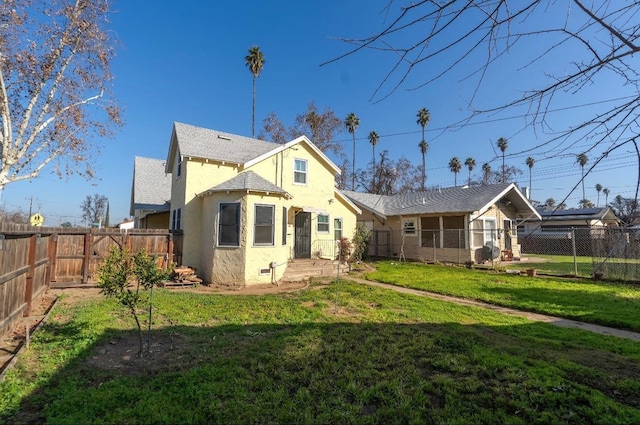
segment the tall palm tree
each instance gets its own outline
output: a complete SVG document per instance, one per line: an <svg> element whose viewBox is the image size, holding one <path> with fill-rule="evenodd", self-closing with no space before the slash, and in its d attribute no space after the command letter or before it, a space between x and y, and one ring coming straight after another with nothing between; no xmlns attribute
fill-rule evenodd
<svg viewBox="0 0 640 425"><path fill-rule="evenodd" d="M483 175L483 182L485 185L488 184L488 180L491 173L491 167L489 163L484 163L482 167Z"/></svg>
<svg viewBox="0 0 640 425"><path fill-rule="evenodd" d="M426 125L430 122L430 113L428 109L423 108L418 111L417 116L417 122L422 128L422 139L419 145L420 151L422 155L422 190L425 191L426 175L426 162L425 157L429 146L425 139L424 133Z"/></svg>
<svg viewBox="0 0 640 425"><path fill-rule="evenodd" d="M609 205L608 204L608 197L610 193L610 190L608 188L604 188L603 191L603 192L605 195L605 206Z"/></svg>
<svg viewBox="0 0 640 425"><path fill-rule="evenodd" d="M259 47L260 46L253 46L249 48L249 52L245 59L245 63L248 68L253 75L253 91L252 114L252 137L255 137L255 112L256 90L256 82L257 78L260 74L263 68L265 63L265 59L263 54Z"/></svg>
<svg viewBox="0 0 640 425"><path fill-rule="evenodd" d="M598 184L595 185L595 188L597 192L597 202L596 207L599 207L599 200L600 192L602 191L603 187L602 185L598 183Z"/></svg>
<svg viewBox="0 0 640 425"><path fill-rule="evenodd" d="M449 164L449 168L454 174L454 186L458 187L457 186L457 173L461 170L462 166L462 165L460 161L457 157L453 157L450 161Z"/></svg>
<svg viewBox="0 0 640 425"><path fill-rule="evenodd" d="M474 168L476 164L476 160L471 157L469 157L466 159L464 164L467 166L468 170L468 184L470 187L471 183L471 173Z"/></svg>
<svg viewBox="0 0 640 425"><path fill-rule="evenodd" d="M505 159L505 152L508 147L508 142L506 138L502 137L500 137L497 141L497 146L500 150L502 153L502 183L506 183L506 178Z"/></svg>
<svg viewBox="0 0 640 425"><path fill-rule="evenodd" d="M354 191L355 189L355 168L356 154L355 133L360 123L359 118L352 112L350 112L345 119L344 123L347 130L353 137L353 152L352 159L353 157L352 168L352 181L351 190Z"/></svg>
<svg viewBox="0 0 640 425"><path fill-rule="evenodd" d="M374 130L369 133L369 142L371 143L372 147L372 172L373 170L372 176L373 174L372 181L372 189L374 188L375 184L376 170L375 149L376 146L379 139L379 136L375 130Z"/></svg>
<svg viewBox="0 0 640 425"><path fill-rule="evenodd" d="M581 168L582 180L581 178L582 183L583 195L583 200L586 199L585 191L584 178L584 167L588 162L588 158L585 153L582 153L577 156L576 161L579 164Z"/></svg>
<svg viewBox="0 0 640 425"><path fill-rule="evenodd" d="M529 196L530 198L532 183L532 169L535 163L535 159L531 157L528 157L525 162L529 169Z"/></svg>

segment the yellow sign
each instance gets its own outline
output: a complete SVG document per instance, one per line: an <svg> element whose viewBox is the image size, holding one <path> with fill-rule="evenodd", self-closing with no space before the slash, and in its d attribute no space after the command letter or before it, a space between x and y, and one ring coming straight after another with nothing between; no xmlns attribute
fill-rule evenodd
<svg viewBox="0 0 640 425"><path fill-rule="evenodd" d="M33 226L42 226L43 222L44 222L44 218L41 214L37 213L34 213L30 218L30 224Z"/></svg>

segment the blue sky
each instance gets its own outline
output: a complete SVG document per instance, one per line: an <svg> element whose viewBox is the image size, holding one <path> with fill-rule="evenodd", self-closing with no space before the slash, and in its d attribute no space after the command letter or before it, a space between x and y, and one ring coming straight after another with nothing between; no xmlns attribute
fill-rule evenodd
<svg viewBox="0 0 640 425"><path fill-rule="evenodd" d="M548 136L531 128L523 130L522 110L485 117L455 131L442 130L465 116L464 110L475 86L461 71L420 89L406 90L424 81L425 69L417 69L400 89L382 101L371 101L375 89L395 59L376 51L364 51L328 65L319 65L346 52L350 47L338 38L369 36L384 25L387 0L319 1L180 2L160 1L151 2L115 0L111 31L118 42L117 56L112 65L115 98L122 107L125 123L114 138L98 141L102 148L96 160L96 179L90 182L77 177L61 181L46 169L37 180L7 185L0 200L7 209L39 210L46 219L45 225L56 225L65 221L81 224L81 204L86 196L96 193L109 197L111 223L128 218L134 156L166 158L173 121L177 121L247 136L251 135L252 77L243 60L250 46L259 45L267 61L257 84L256 129L268 113L274 112L287 124L291 124L296 114L304 112L309 102L314 101L320 110L330 106L340 118L354 111L361 121L357 134L357 168L365 167L372 156L367 136L373 129L381 136L376 151L389 150L393 159L404 156L418 166L422 160L419 152L420 128L416 123L416 112L424 106L430 110L432 119L425 136L430 146L427 156L427 186L454 186L454 176L446 166L453 155L463 160L471 155L478 164L471 177L479 177L481 164L489 161L495 171L502 165L494 144L500 136L509 139L506 162L524 170L517 182L521 187L530 184L525 160L528 155L537 159L532 172L532 198L541 201L551 197L559 201L568 195L567 204L573 208L582 197L581 185L573 194L569 194L581 177L574 157L587 147L579 141L562 151L549 146L532 151L527 150L544 142ZM489 75L475 102L486 107L530 88L543 78L543 72L565 66L561 57L552 57L538 68L501 67L502 72ZM624 148L600 163L586 178L586 197L596 202L596 182L611 190L611 198L618 194L628 198L634 196L637 165L632 152ZM617 80L604 79L579 95L566 95L555 106L559 111L548 114L551 126L563 127L607 105L607 100L629 95ZM532 46L512 52L514 65L541 46ZM344 143L345 153L351 158L351 137L345 131L336 137ZM466 167L458 176L458 183L467 179ZM587 102L596 104L590 107L577 107Z"/></svg>

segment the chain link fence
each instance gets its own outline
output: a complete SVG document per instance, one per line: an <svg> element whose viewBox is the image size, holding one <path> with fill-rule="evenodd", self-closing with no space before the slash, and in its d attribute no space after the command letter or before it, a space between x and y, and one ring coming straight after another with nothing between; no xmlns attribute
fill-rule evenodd
<svg viewBox="0 0 640 425"><path fill-rule="evenodd" d="M519 236L519 241L523 256L533 255L549 262L551 274L563 274L594 277L598 279L604 278L614 280L636 281L640 280L640 230L634 229L601 227L581 228L559 228L544 229L529 233L521 232Z"/></svg>
<svg viewBox="0 0 640 425"><path fill-rule="evenodd" d="M640 229L630 229L599 227L585 228L557 228L537 230L533 232L521 230L513 235L510 229L473 229L417 230L412 234L388 230L371 232L368 255L372 257L403 259L434 263L469 264L499 264L510 269L536 268L543 275L592 277L599 279L633 281L640 281Z"/></svg>

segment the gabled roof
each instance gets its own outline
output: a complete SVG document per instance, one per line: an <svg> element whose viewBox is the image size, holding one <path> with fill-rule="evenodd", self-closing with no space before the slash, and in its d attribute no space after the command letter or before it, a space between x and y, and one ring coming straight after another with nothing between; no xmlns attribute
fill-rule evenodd
<svg viewBox="0 0 640 425"><path fill-rule="evenodd" d="M197 195L200 197L208 196L217 192L233 192L237 191L246 192L257 192L271 194L271 193L284 195L285 196L291 198L290 194L279 187L268 181L252 171L247 171L240 174Z"/></svg>
<svg viewBox="0 0 640 425"><path fill-rule="evenodd" d="M272 150L256 157L245 163L244 165L248 167L265 159L298 144L303 143L307 145L332 169L334 173L338 174L342 173L341 172L340 168L336 165L319 149L305 136L303 135L285 144L279 145Z"/></svg>
<svg viewBox="0 0 640 425"><path fill-rule="evenodd" d="M604 222L612 222L617 221L617 217L610 207L599 207L595 208L569 209L559 209L554 211L553 209L547 210L543 208L538 208L537 210L541 216L546 221L554 221L597 220Z"/></svg>
<svg viewBox="0 0 640 425"><path fill-rule="evenodd" d="M175 122L170 143L167 161L166 171L170 173L173 168L173 162L176 150L179 149L180 154L184 157L198 158L231 163L239 165L268 152L279 146L274 143L209 129Z"/></svg>
<svg viewBox="0 0 640 425"><path fill-rule="evenodd" d="M130 208L130 214L134 216L135 210L170 211L171 187L171 176L165 173L165 161L157 159L136 156L134 159L134 167Z"/></svg>
<svg viewBox="0 0 640 425"><path fill-rule="evenodd" d="M522 214L533 215L536 219L540 217L533 206L522 194L515 184L486 185L466 187L440 188L389 196L368 194L348 191L343 192L358 205L380 216L436 214L465 213L482 213L499 201L512 204Z"/></svg>
<svg viewBox="0 0 640 425"><path fill-rule="evenodd" d="M194 126L176 122L172 133L165 172L172 173L176 149L183 157L196 158L240 165L246 168L280 152L302 143L306 144L336 174L340 174L340 169L319 149L305 136L301 136L285 144L278 144L261 140Z"/></svg>

